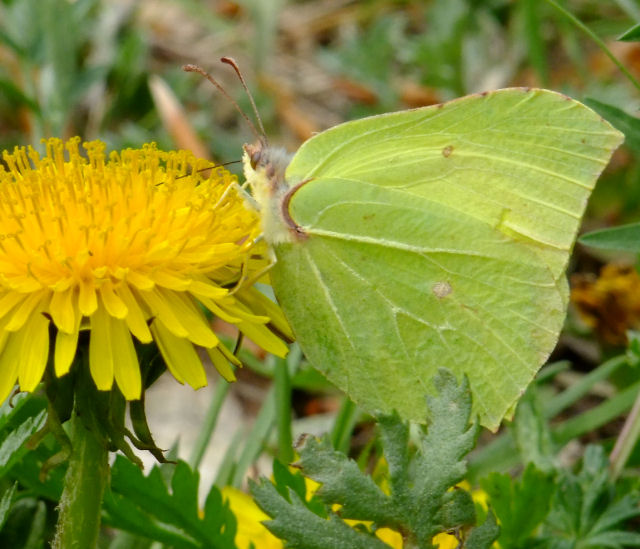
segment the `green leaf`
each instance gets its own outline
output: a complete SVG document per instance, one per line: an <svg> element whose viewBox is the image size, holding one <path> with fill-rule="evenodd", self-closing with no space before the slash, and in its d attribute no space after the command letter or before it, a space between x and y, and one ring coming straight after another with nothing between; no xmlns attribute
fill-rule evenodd
<svg viewBox="0 0 640 549"><path fill-rule="evenodd" d="M579 242L587 246L602 249L640 253L640 223L632 223L626 225L593 231L580 237Z"/></svg>
<svg viewBox="0 0 640 549"><path fill-rule="evenodd" d="M473 529L468 538L465 545L465 549L489 549L494 546L494 541L499 538L500 528L496 521L495 515L490 510L483 524Z"/></svg>
<svg viewBox="0 0 640 549"><path fill-rule="evenodd" d="M283 166L270 164L267 150L254 170L246 161L246 177L261 208L265 237L278 259L271 272L274 291L308 360L364 409L388 413L395 408L403 419L426 420L425 394L439 367L446 366L459 377L468 376L481 424L495 430L554 348L566 314L568 289L564 273L585 206L597 178L623 136L591 109L562 95L542 90L509 89L469 96L440 105L372 117L342 124L312 137L295 154L282 180L270 174L282 172Z"/></svg>
<svg viewBox="0 0 640 549"><path fill-rule="evenodd" d="M506 548L519 546L532 535L535 530L544 520L548 514L555 489L554 477L536 468L531 462L525 469L522 477L519 481L515 481L507 474L493 473L481 481L481 486L488 495L491 504L501 524L501 531L499 539L501 546Z"/></svg>
<svg viewBox="0 0 640 549"><path fill-rule="evenodd" d="M553 469L554 449L551 432L544 413L544 406L538 395L537 384L532 384L518 404L512 428L512 432L521 457L522 464L534 463L538 469L548 473Z"/></svg>
<svg viewBox="0 0 640 549"><path fill-rule="evenodd" d="M8 517L10 508L17 490L17 483L14 483L11 487L5 490L0 499L0 529L1 531L3 526Z"/></svg>
<svg viewBox="0 0 640 549"><path fill-rule="evenodd" d="M458 386L452 373L441 370L433 381L439 395L427 398L431 421L426 433L421 433L418 449L414 453L409 446L409 427L395 414L381 415L378 419L383 450L388 465L390 493L386 493L367 475L359 469L357 463L333 448L327 435L321 440L308 436L298 448L300 459L296 464L306 476L322 485L314 495L324 502L329 521L320 518L304 504L304 495L289 488L286 494L266 480L251 490L259 506L274 519L265 524L273 533L299 548L330 547L377 547L378 541L372 537L372 531L385 526L398 532L417 547L430 548L433 536L446 531L457 531L462 538L469 536L476 519L473 501L467 492L458 488L450 490L465 477L466 467L464 456L473 448L477 427L469 424L471 409L471 398L467 380ZM488 547L498 534L494 522L490 518L476 538L477 547ZM362 524L359 530L347 527L332 509L339 504L339 516L344 519L372 522L371 531ZM316 540L310 541L316 534L304 534L310 529L313 533L320 523L325 525L325 536L320 539L328 545L316 545Z"/></svg>
<svg viewBox="0 0 640 549"><path fill-rule="evenodd" d="M146 478L141 470L124 457L118 456L112 470L112 483L104 498L105 521L113 526L175 547L189 549L196 548L235 549L236 520L217 488L212 486L204 507L204 516L200 516L198 508L198 493L199 475L197 471L192 471L186 463L181 461L176 465L171 480L171 492L168 488L158 467L154 467Z"/></svg>
<svg viewBox="0 0 640 549"><path fill-rule="evenodd" d="M607 459L603 449L599 446L587 446L581 469L577 475L566 471L562 472L551 511L546 521L545 530L548 539L562 538L572 543L571 547L587 547L591 548L604 547L622 548L629 546L640 546L640 536L624 530L620 527L624 521L640 515L640 492L636 489L622 497L617 497L615 487L611 481Z"/></svg>
<svg viewBox="0 0 640 549"><path fill-rule="evenodd" d="M640 152L640 119L630 115L624 111L612 105L606 104L591 98L586 98L585 103L612 123L612 125L625 134L625 144L636 152Z"/></svg>
<svg viewBox="0 0 640 549"><path fill-rule="evenodd" d="M273 482L280 495L288 500L289 491L292 490L309 509L316 514L322 517L326 517L326 510L324 505L315 494L308 497L305 479L300 473L293 473L284 465L276 459L273 461Z"/></svg>
<svg viewBox="0 0 640 549"><path fill-rule="evenodd" d="M636 41L640 40L640 23L633 26L622 34L622 35L618 37L618 40L623 41Z"/></svg>
<svg viewBox="0 0 640 549"><path fill-rule="evenodd" d="M18 427L9 433L0 445L0 478L3 477L10 468L21 459L28 450L24 444L32 435L44 425L46 418L46 411L42 410L37 416L29 418Z"/></svg>
<svg viewBox="0 0 640 549"><path fill-rule="evenodd" d="M322 518L310 511L304 503L293 490L289 491L288 500L282 497L271 482L264 480L260 483L251 483L251 491L259 505L265 512L274 518L264 524L272 533L282 539L286 539L289 547L297 549L388 549L389 546L371 534L356 530L350 527L333 512L328 511L328 519Z"/></svg>

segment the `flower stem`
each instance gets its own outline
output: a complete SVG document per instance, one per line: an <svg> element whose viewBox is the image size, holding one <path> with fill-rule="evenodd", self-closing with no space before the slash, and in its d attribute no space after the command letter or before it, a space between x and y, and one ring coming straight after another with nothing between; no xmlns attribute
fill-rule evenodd
<svg viewBox="0 0 640 549"><path fill-rule="evenodd" d="M74 412L71 421L71 431L72 449L59 508L59 516L55 538L51 549L92 549L96 547L100 525L100 514L102 498L108 475L108 450L103 440L95 432L88 430L80 417Z"/></svg>
<svg viewBox="0 0 640 549"><path fill-rule="evenodd" d="M292 414L292 402L291 404L292 392L288 360L282 359L276 359L274 372L276 407L276 419L278 438L278 458L285 464L292 462L294 458L292 428L291 430Z"/></svg>

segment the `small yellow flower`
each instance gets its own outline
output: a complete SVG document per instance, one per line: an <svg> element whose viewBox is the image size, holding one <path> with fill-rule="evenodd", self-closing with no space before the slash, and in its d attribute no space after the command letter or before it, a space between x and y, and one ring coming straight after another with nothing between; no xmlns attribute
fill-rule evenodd
<svg viewBox="0 0 640 549"><path fill-rule="evenodd" d="M237 520L237 530L235 540L236 546L240 549L249 549L251 543L258 549L282 549L284 543L269 532L269 530L261 523L270 519L257 505L249 495L239 490L229 486L225 486L222 490L222 495L229 503L229 505Z"/></svg>
<svg viewBox="0 0 640 549"><path fill-rule="evenodd" d="M238 361L216 336L203 312L204 307L223 320L231 323L261 347L281 357L287 352L285 344L269 329L268 323L289 334L280 309L256 289L241 283L260 275L268 263L263 245L255 243L260 231L257 215L244 207L244 199L236 192L235 177L218 167L205 178L200 170L210 165L187 151L164 152L151 145L104 156L105 145L97 141L84 144L86 157L80 154L78 137L64 143L57 139L47 140L45 157L30 148L16 148L12 154L2 153L6 169L0 164L0 402L4 401L17 381L22 390L33 391L41 380L50 354L50 337L55 338L54 367L56 376L66 375L73 362L80 337L88 337L90 372L99 390L110 390L115 382L127 400L141 396L141 375L132 337L145 344L155 341L168 367L177 380L196 388L206 385L205 372L194 345L204 348L220 373L227 379L234 379L230 364Z"/></svg>

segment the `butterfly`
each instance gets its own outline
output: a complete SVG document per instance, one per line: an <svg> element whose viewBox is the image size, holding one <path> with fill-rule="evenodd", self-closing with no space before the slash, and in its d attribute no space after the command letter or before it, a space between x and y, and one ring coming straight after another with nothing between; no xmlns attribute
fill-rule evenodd
<svg viewBox="0 0 640 549"><path fill-rule="evenodd" d="M436 371L443 366L469 379L475 411L483 425L495 431L553 350L564 321L569 296L565 271L590 193L623 136L590 108L564 95L543 89L511 88L466 96L443 104L373 116L341 124L309 138L291 158L267 146L265 138L244 147L244 174L262 216L263 235L277 258L270 272L274 292L306 357L311 364L367 411L398 412L404 419L425 420L426 396Z"/></svg>

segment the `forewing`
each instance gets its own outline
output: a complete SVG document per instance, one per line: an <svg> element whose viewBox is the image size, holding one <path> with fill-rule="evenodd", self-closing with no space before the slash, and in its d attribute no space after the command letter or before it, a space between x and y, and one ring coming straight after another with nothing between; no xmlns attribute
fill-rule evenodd
<svg viewBox="0 0 640 549"><path fill-rule="evenodd" d="M440 105L378 116L342 124L320 134L305 143L295 156L286 172L288 181L301 181L317 177L350 179L401 190L409 195L428 198L432 202L448 206L497 228L514 239L532 246L558 279L564 271L589 195L613 151L621 143L622 135L593 111L568 97L547 90L514 88L469 96Z"/></svg>

